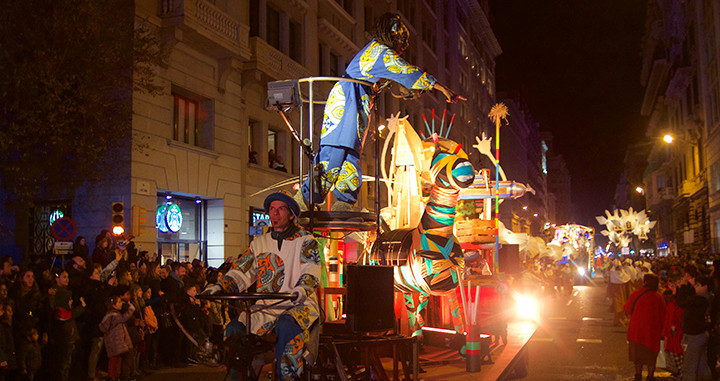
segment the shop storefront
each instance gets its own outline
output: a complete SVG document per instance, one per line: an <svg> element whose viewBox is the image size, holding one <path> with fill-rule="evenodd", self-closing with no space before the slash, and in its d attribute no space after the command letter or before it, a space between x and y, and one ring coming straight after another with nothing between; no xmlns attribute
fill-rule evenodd
<svg viewBox="0 0 720 381"><path fill-rule="evenodd" d="M157 242L158 254L164 264L169 260L185 262L190 262L196 259L207 261L207 212L206 203L203 199L164 194L157 196L157 209L155 215L157 234Z"/></svg>

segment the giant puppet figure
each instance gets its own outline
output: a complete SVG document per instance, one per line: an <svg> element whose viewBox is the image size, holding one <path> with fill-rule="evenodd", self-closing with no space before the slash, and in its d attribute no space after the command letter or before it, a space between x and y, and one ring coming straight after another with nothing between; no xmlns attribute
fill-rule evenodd
<svg viewBox="0 0 720 381"><path fill-rule="evenodd" d="M469 187L474 181L475 173L467 155L458 143L434 134L423 142L423 155L428 162L429 180L432 185L428 201L418 225L414 228L400 229L386 233L377 241L370 256L372 262L379 263L385 259L394 265L394 280L396 289L404 293L413 336L420 335L423 324L421 313L427 305L428 295L449 296L453 323L457 332L462 332L462 321L455 292L464 263L463 253L453 234L453 225L455 217L455 208L460 190ZM396 253L396 258L383 258L381 252L385 250L380 242L386 240L391 241L397 239L400 234L411 238L410 246ZM416 293L420 295L417 306L411 295Z"/></svg>
<svg viewBox="0 0 720 381"><path fill-rule="evenodd" d="M400 57L409 44L409 32L398 15L387 13L380 17L377 24L374 39L361 50L351 61L347 67L344 77L366 81L375 84L370 86L348 81L340 81L335 84L328 97L324 112L320 142L320 148L315 158L315 164L322 167L319 183L320 189L314 189L314 203L321 203L334 185L334 193L337 199L332 209L338 211L353 210L362 181L359 159L372 105L373 99L387 80L394 81L411 90L438 90L444 94L448 102L453 103L464 98L454 94L451 90L437 82L434 77L415 66L409 64ZM310 180L308 177L295 197L302 209L306 210L310 197Z"/></svg>

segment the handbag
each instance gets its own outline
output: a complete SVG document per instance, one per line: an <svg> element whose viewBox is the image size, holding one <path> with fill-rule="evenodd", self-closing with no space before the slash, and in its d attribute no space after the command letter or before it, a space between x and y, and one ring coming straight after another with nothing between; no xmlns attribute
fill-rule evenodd
<svg viewBox="0 0 720 381"><path fill-rule="evenodd" d="M664 340L661 340L660 343L660 350L659 350L656 362L656 368L660 368L667 369L667 360L665 350Z"/></svg>

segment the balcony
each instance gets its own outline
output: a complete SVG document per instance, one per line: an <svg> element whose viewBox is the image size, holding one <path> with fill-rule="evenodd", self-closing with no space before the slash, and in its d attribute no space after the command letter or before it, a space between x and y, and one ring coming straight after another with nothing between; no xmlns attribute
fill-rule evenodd
<svg viewBox="0 0 720 381"><path fill-rule="evenodd" d="M192 45L200 50L204 51L218 58L234 57L243 60L250 56L250 52L248 40L249 26L243 24L205 0L159 0L159 15L162 20L162 27L166 29L172 29L177 38Z"/></svg>
<svg viewBox="0 0 720 381"><path fill-rule="evenodd" d="M254 69L259 71L271 78L273 80L298 79L310 76L309 70L273 47L259 37L250 37L250 59L242 66L246 69Z"/></svg>
<svg viewBox="0 0 720 381"><path fill-rule="evenodd" d="M698 175L693 178L684 180L682 183L682 187L680 191L681 195L687 197L691 196L700 191L707 186L704 176Z"/></svg>

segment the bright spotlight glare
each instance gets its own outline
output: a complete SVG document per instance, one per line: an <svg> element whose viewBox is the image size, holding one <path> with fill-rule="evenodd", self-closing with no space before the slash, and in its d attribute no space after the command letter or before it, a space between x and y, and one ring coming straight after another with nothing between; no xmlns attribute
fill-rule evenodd
<svg viewBox="0 0 720 381"><path fill-rule="evenodd" d="M581 276L585 276L586 272L586 269L583 267L578 267L577 270L579 275Z"/></svg>
<svg viewBox="0 0 720 381"><path fill-rule="evenodd" d="M538 310L538 304L536 300L528 296L518 295L516 298L516 306L517 314L519 318L524 319L534 320L539 317Z"/></svg>

